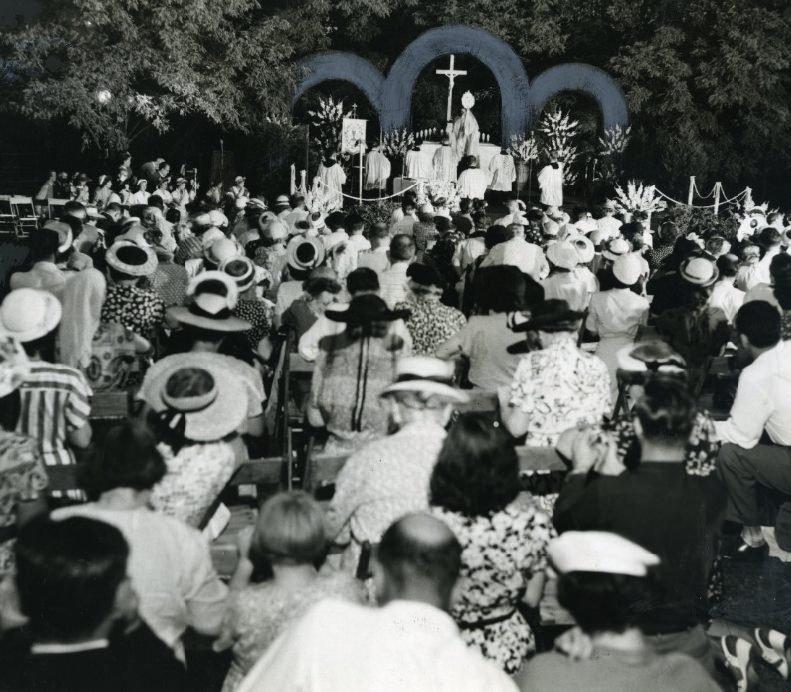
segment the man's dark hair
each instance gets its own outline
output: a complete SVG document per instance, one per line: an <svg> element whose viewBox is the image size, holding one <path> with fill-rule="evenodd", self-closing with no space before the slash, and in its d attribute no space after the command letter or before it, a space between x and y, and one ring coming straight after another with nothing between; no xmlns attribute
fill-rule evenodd
<svg viewBox="0 0 791 692"><path fill-rule="evenodd" d="M409 519L409 514L406 518L395 522L386 530L376 552L376 556L387 576L398 589L402 589L409 583L414 581L431 583L440 595L447 601L458 578L461 566L461 545L451 533L448 540L440 542L426 543L411 535L404 528L404 521Z"/></svg>
<svg viewBox="0 0 791 692"><path fill-rule="evenodd" d="M405 234L397 234L391 239L390 248L390 255L391 261L409 261L415 256L415 244L413 238Z"/></svg>
<svg viewBox="0 0 791 692"><path fill-rule="evenodd" d="M85 206L81 203L75 200L70 200L63 205L62 210L62 216L66 216L71 215L77 213L77 214L86 212Z"/></svg>
<svg viewBox="0 0 791 692"><path fill-rule="evenodd" d="M737 256L732 254L725 254L719 256L716 261L716 265L719 272L720 277L733 278L737 276L739 265L739 260Z"/></svg>
<svg viewBox="0 0 791 692"><path fill-rule="evenodd" d="M505 227L500 225L493 225L487 229L484 239L485 247L490 250L497 245L506 242L510 237Z"/></svg>
<svg viewBox="0 0 791 692"><path fill-rule="evenodd" d="M378 276L374 270L366 267L362 267L352 271L347 278L347 289L349 293L353 295L365 291L377 291L380 287Z"/></svg>
<svg viewBox="0 0 791 692"><path fill-rule="evenodd" d="M766 348L774 346L780 341L781 333L781 320L779 312L776 307L765 301L753 301L743 304L736 315L735 324L737 333L745 336L754 348Z"/></svg>
<svg viewBox="0 0 791 692"><path fill-rule="evenodd" d="M57 231L48 228L44 228L31 233L28 240L31 256L31 260L36 261L44 260L57 254L60 243L60 237Z"/></svg>
<svg viewBox="0 0 791 692"><path fill-rule="evenodd" d="M346 215L340 211L334 211L327 216L325 220L326 226L333 232L341 228L345 227L346 221Z"/></svg>
<svg viewBox="0 0 791 692"><path fill-rule="evenodd" d="M480 268L476 272L474 282L474 293L478 307L482 312L495 313L506 313L533 308L544 300L544 289L540 284L514 266L502 265Z"/></svg>
<svg viewBox="0 0 791 692"><path fill-rule="evenodd" d="M519 493L519 463L513 439L502 426L495 427L490 419L483 414L467 413L461 415L451 428L440 451L430 482L430 504L467 517L483 516L500 511L513 501Z"/></svg>
<svg viewBox="0 0 791 692"><path fill-rule="evenodd" d="M527 213L526 217L527 217L528 221L539 223L537 222L543 222L544 216L542 211L538 209L530 209Z"/></svg>
<svg viewBox="0 0 791 692"><path fill-rule="evenodd" d="M638 401L635 407L635 413L641 425L645 439L664 445L686 445L692 430L696 409L695 403L684 383L671 378L651 378L646 382L643 396Z"/></svg>
<svg viewBox="0 0 791 692"><path fill-rule="evenodd" d="M777 246L781 244L781 236L778 230L772 227L763 228L758 235L758 244L765 250L771 247Z"/></svg>
<svg viewBox="0 0 791 692"><path fill-rule="evenodd" d="M140 491L152 489L163 477L168 469L157 447L157 440L147 427L132 421L127 421L110 429L99 450L91 455L83 482L92 496L97 496L104 492L117 488L130 488Z"/></svg>
<svg viewBox="0 0 791 692"><path fill-rule="evenodd" d="M384 238L389 236L389 229L386 223L381 222L377 222L373 224L369 233L369 238L375 238L379 239Z"/></svg>
<svg viewBox="0 0 791 692"><path fill-rule="evenodd" d="M557 587L557 597L560 605L572 615L576 624L588 635L600 633L623 633L626 629L637 625L644 612L653 601L658 591L655 577L644 578L624 575L592 572L572 572L560 575Z"/></svg>
<svg viewBox="0 0 791 692"><path fill-rule="evenodd" d="M461 214L465 215L469 213L472 207L472 203L469 199L465 198L460 201L459 206L459 210Z"/></svg>
<svg viewBox="0 0 791 692"><path fill-rule="evenodd" d="M82 517L73 517L58 521L47 519L37 520L21 529L16 544L16 584L22 611L28 618L33 635L39 639L67 643L92 634L112 613L118 588L126 577L129 548L121 532L110 524Z"/></svg>
<svg viewBox="0 0 791 692"><path fill-rule="evenodd" d="M644 228L642 224L638 222L632 222L621 225L620 232L624 239L629 243L633 250L637 251L642 248L642 239L644 232Z"/></svg>
<svg viewBox="0 0 791 692"><path fill-rule="evenodd" d="M155 207L161 210L159 211L164 211L165 206L163 198L157 194L152 194L148 199L147 206L151 207Z"/></svg>
<svg viewBox="0 0 791 692"><path fill-rule="evenodd" d="M358 214L352 214L347 217L346 222L346 227L350 232L355 231L362 230L365 224L363 220Z"/></svg>
<svg viewBox="0 0 791 692"><path fill-rule="evenodd" d="M784 253L779 253L773 257L770 263L770 274L773 286L774 295L783 311L791 309L791 255Z"/></svg>
<svg viewBox="0 0 791 692"><path fill-rule="evenodd" d="M314 298L319 296L321 293L326 292L336 295L342 290L342 286L334 279L326 277L317 277L313 278L308 278L304 283L303 287L305 292Z"/></svg>
<svg viewBox="0 0 791 692"><path fill-rule="evenodd" d="M411 210L416 209L416 205L415 201L411 199L405 198L402 203L402 210L406 213Z"/></svg>

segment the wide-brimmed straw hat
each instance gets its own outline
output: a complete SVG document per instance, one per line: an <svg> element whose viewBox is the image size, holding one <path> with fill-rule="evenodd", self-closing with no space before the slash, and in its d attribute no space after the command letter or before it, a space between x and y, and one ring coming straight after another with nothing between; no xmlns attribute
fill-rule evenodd
<svg viewBox="0 0 791 692"><path fill-rule="evenodd" d="M234 280L226 273L219 271L208 271L200 274L189 283L186 292L188 306L171 307L167 313L181 323L216 332L232 332L247 331L253 327L250 323L234 316L232 311L236 306L238 298L238 289Z"/></svg>
<svg viewBox="0 0 791 692"><path fill-rule="evenodd" d="M638 282L643 273L643 267L639 258L635 255L630 253L615 260L612 270L616 279L627 286L632 286Z"/></svg>
<svg viewBox="0 0 791 692"><path fill-rule="evenodd" d="M342 323L363 325L378 322L390 322L402 319L407 319L411 314L409 310L390 310L384 300L372 293L354 297L346 310L326 310L325 315L329 320Z"/></svg>
<svg viewBox="0 0 791 692"><path fill-rule="evenodd" d="M236 242L227 237L223 237L215 240L204 249L204 259L212 265L217 266L226 261L242 255L242 251Z"/></svg>
<svg viewBox="0 0 791 692"><path fill-rule="evenodd" d="M128 240L121 240L113 244L106 252L105 259L108 265L119 272L129 276L141 277L150 275L157 269L158 261L155 253L150 247L144 247Z"/></svg>
<svg viewBox="0 0 791 692"><path fill-rule="evenodd" d="M573 329L573 325L583 318L584 312L572 310L566 300L560 299L549 299L535 307L527 320L523 321L510 320L509 327L513 332L542 331L548 331L555 330L564 331L566 327Z"/></svg>
<svg viewBox="0 0 791 692"><path fill-rule="evenodd" d="M209 353L186 353L154 375L146 391L146 403L170 425L176 427L183 419L186 439L200 442L219 440L239 429L247 414L247 396L244 383L238 377L216 362Z"/></svg>
<svg viewBox="0 0 791 692"><path fill-rule="evenodd" d="M231 258L222 262L218 270L227 274L236 282L239 293L242 293L249 289L256 281L256 265L247 257L240 256Z"/></svg>
<svg viewBox="0 0 791 692"><path fill-rule="evenodd" d="M288 195L279 195L276 199L273 206L276 207L290 207L290 201Z"/></svg>
<svg viewBox="0 0 791 692"><path fill-rule="evenodd" d="M226 215L222 212L218 210L214 209L208 212L209 218L212 225L220 228L228 226L229 221Z"/></svg>
<svg viewBox="0 0 791 692"><path fill-rule="evenodd" d="M318 266L323 262L325 255L325 247L323 242L319 238L313 237L295 236L289 242L286 248L287 262L290 267L301 271L313 269Z"/></svg>
<svg viewBox="0 0 791 692"><path fill-rule="evenodd" d="M0 398L4 397L19 388L22 383L30 372L29 360L24 350L16 339L8 336L0 336Z"/></svg>
<svg viewBox="0 0 791 692"><path fill-rule="evenodd" d="M20 288L10 292L0 305L0 334L15 339L21 343L33 341L51 332L60 322L62 310L59 300L52 294L47 291L30 288Z"/></svg>
<svg viewBox="0 0 791 692"><path fill-rule="evenodd" d="M695 286L706 287L713 285L719 277L719 272L717 268L716 263L704 257L697 257L693 256L683 260L679 268L679 274L684 281Z"/></svg>
<svg viewBox="0 0 791 692"><path fill-rule="evenodd" d="M580 264L587 264L592 261L595 255L595 247L592 241L587 237L583 235L575 235L571 240L577 252Z"/></svg>
<svg viewBox="0 0 791 692"><path fill-rule="evenodd" d="M652 340L629 345L617 351L617 363L619 369L630 371L658 370L664 368L679 370L686 369L686 360L668 344L660 340Z"/></svg>
<svg viewBox="0 0 791 692"><path fill-rule="evenodd" d="M546 256L549 262L558 268L571 270L575 269L579 262L579 254L574 244L568 241L559 241L548 245L546 252Z"/></svg>
<svg viewBox="0 0 791 692"><path fill-rule="evenodd" d="M628 242L621 238L614 238L607 243L602 253L603 257L612 261L614 261L619 257L623 256L632 252L632 248Z"/></svg>
<svg viewBox="0 0 791 692"><path fill-rule="evenodd" d="M402 358L398 361L396 368L396 381L382 391L381 396L384 397L401 392L411 392L418 393L428 398L435 397L448 403L464 404L469 402L468 395L452 385L455 368L452 362L428 356L414 356Z"/></svg>

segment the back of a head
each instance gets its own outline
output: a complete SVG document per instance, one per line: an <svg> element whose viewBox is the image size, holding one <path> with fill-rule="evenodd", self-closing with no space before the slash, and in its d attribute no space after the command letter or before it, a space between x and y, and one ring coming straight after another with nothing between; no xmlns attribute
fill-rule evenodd
<svg viewBox="0 0 791 692"><path fill-rule="evenodd" d="M390 246L390 257L392 262L401 261L409 261L413 259L415 255L415 244L413 238L405 234L397 234L391 239Z"/></svg>
<svg viewBox="0 0 791 692"><path fill-rule="evenodd" d="M662 446L685 446L690 436L696 412L695 402L690 395L685 383L673 378L653 377L646 382L643 395L638 401L635 407L635 414L642 430L642 435L646 440Z"/></svg>
<svg viewBox="0 0 791 692"><path fill-rule="evenodd" d="M380 286L378 276L375 271L367 267L362 267L352 271L347 278L347 290L352 296L362 293L379 291Z"/></svg>
<svg viewBox="0 0 791 692"><path fill-rule="evenodd" d="M717 257L716 265L719 272L720 278L733 278L737 276L739 265L739 260L737 256L732 254L724 254Z"/></svg>
<svg viewBox="0 0 791 692"><path fill-rule="evenodd" d="M461 415L451 428L444 442L432 474L430 485L430 504L467 517L486 516L500 511L513 501L519 493L519 464L513 439L502 426L494 426L489 418L483 414L467 413Z"/></svg>
<svg viewBox="0 0 791 692"><path fill-rule="evenodd" d="M28 242L30 247L31 257L34 261L43 260L56 255L60 244L60 238L58 232L49 228L44 228L30 234Z"/></svg>
<svg viewBox="0 0 791 692"><path fill-rule="evenodd" d="M100 449L92 455L88 465L85 483L90 494L97 496L104 492L117 488L129 488L139 491L150 490L163 478L167 470L165 463L156 445L158 441L147 427L132 421L127 421L110 429L107 433Z"/></svg>
<svg viewBox="0 0 791 692"><path fill-rule="evenodd" d="M376 560L382 569L385 584L377 585L384 593L379 594L382 601L387 601L402 598L413 601L415 594L421 593L434 596L436 602L446 608L450 606L451 593L460 573L461 561L461 546L452 531L442 522L426 514L419 513L406 515L391 525L383 535L376 553Z"/></svg>
<svg viewBox="0 0 791 692"><path fill-rule="evenodd" d="M510 240L522 235L524 229L521 224L511 223L506 228L506 237Z"/></svg>
<svg viewBox="0 0 791 692"><path fill-rule="evenodd" d="M406 214L416 211L416 206L415 201L409 198L405 198L402 203L402 211Z"/></svg>
<svg viewBox="0 0 791 692"><path fill-rule="evenodd" d="M267 573L273 564L287 564L296 565L317 563L323 558L327 545L327 539L324 528L324 513L321 507L309 494L300 491L280 492L270 498L261 506L251 544L250 558L259 573Z"/></svg>
<svg viewBox="0 0 791 692"><path fill-rule="evenodd" d="M63 205L62 210L62 216L73 216L83 220L87 213L84 205L76 200L70 200Z"/></svg>
<svg viewBox="0 0 791 692"><path fill-rule="evenodd" d="M33 635L39 640L55 642L72 642L92 635L99 626L112 616L119 587L126 579L129 548L120 531L110 524L82 517L71 517L58 522L47 519L36 520L21 529L16 545L16 583L22 611L28 618Z"/></svg>
<svg viewBox="0 0 791 692"><path fill-rule="evenodd" d="M780 315L776 307L765 301L753 301L743 304L735 317L735 327L738 334L745 337L754 348L769 348L774 346L780 341L781 333L781 322Z"/></svg>
<svg viewBox="0 0 791 692"><path fill-rule="evenodd" d="M482 311L493 313L505 313L526 310L543 301L544 297L543 287L516 267L509 265L500 265L479 269L475 278L474 287L478 308Z"/></svg>
<svg viewBox="0 0 791 692"><path fill-rule="evenodd" d="M774 290L775 297L783 310L791 309L791 255L784 253L779 253L773 257L770 263L770 273Z"/></svg>
<svg viewBox="0 0 791 692"><path fill-rule="evenodd" d="M389 237L389 231L388 227L385 223L381 222L377 222L372 225L369 235L371 239L383 239Z"/></svg>
<svg viewBox="0 0 791 692"><path fill-rule="evenodd" d="M468 199L462 199L459 204L459 208L460 214L464 215L469 214L472 207L471 201Z"/></svg>
<svg viewBox="0 0 791 692"><path fill-rule="evenodd" d="M509 236L506 227L499 225L493 225L487 229L484 239L485 247L489 250L498 245L507 241L512 236Z"/></svg>
<svg viewBox="0 0 791 692"><path fill-rule="evenodd" d="M335 295L341 292L342 288L340 284L332 278L320 276L321 277L309 278L304 282L304 289L306 293L314 298L318 297L322 293L326 292Z"/></svg>
<svg viewBox="0 0 791 692"><path fill-rule="evenodd" d="M363 230L365 225L363 220L358 214L352 214L347 217L346 222L346 227L349 233L361 231Z"/></svg>
<svg viewBox="0 0 791 692"><path fill-rule="evenodd" d="M633 250L639 250L642 244L644 229L642 224L638 222L632 222L621 225L620 232L624 239L631 244Z"/></svg>
<svg viewBox="0 0 791 692"><path fill-rule="evenodd" d="M778 230L772 227L763 228L758 235L758 242L760 246L766 250L778 247L781 243L781 236Z"/></svg>
<svg viewBox="0 0 791 692"><path fill-rule="evenodd" d="M726 242L725 238L721 236L713 236L706 241L705 248L707 252L717 258L721 257Z"/></svg>

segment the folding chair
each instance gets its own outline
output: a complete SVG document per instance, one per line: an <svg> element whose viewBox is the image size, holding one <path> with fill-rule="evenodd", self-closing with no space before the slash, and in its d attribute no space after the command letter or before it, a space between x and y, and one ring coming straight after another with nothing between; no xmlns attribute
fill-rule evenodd
<svg viewBox="0 0 791 692"><path fill-rule="evenodd" d="M16 230L15 217L11 203L11 197L7 195L2 195L0 198L0 232L16 234Z"/></svg>
<svg viewBox="0 0 791 692"><path fill-rule="evenodd" d="M15 231L18 238L27 237L31 231L37 230L39 226L39 219L36 213L32 198L20 196L12 196L10 199L11 206L15 219Z"/></svg>
<svg viewBox="0 0 791 692"><path fill-rule="evenodd" d="M61 216L63 207L69 200L60 198L52 198L47 200L47 210L48 218L53 219L59 218Z"/></svg>

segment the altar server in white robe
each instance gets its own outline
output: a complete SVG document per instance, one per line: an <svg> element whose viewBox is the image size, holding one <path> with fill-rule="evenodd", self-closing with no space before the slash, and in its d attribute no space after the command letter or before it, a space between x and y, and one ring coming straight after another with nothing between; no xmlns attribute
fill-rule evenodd
<svg viewBox="0 0 791 692"><path fill-rule="evenodd" d="M427 155L422 151L420 146L422 142L418 142L413 148L408 151L405 157L405 173L407 178L417 180L428 180L432 173L430 164Z"/></svg>
<svg viewBox="0 0 791 692"><path fill-rule="evenodd" d="M366 170L364 185L364 189L369 190L382 190L386 189L388 180L391 174L391 164L389 160L381 151L379 144L368 153L365 163Z"/></svg>
<svg viewBox="0 0 791 692"><path fill-rule="evenodd" d="M504 192L511 192L517 177L513 157L504 150L501 150L501 152L495 155L492 159L489 165L489 171L491 178L490 190Z"/></svg>
<svg viewBox="0 0 791 692"><path fill-rule="evenodd" d="M557 161L553 161L542 169L538 175L538 180L541 191L540 204L551 207L561 207L563 203L563 165Z"/></svg>
<svg viewBox="0 0 791 692"><path fill-rule="evenodd" d="M445 182L450 182L456 180L457 174L457 160L449 137L446 133L443 137L442 144L434 153L432 161L432 179Z"/></svg>
<svg viewBox="0 0 791 692"><path fill-rule="evenodd" d="M324 161L319 165L317 175L321 183L322 191L327 200L328 210L342 209L343 203L342 187L346 182L346 175L338 162L337 162L335 153L331 153L326 156Z"/></svg>
<svg viewBox="0 0 791 692"><path fill-rule="evenodd" d="M478 166L478 159L474 156L468 156L468 168L463 171L459 176L457 183L457 188L461 198L478 199L484 200L488 184L488 177Z"/></svg>

